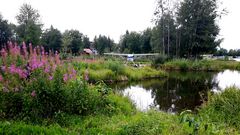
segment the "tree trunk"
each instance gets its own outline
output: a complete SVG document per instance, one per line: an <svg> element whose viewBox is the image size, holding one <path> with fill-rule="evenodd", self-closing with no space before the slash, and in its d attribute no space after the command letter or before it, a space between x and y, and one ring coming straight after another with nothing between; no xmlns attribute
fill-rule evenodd
<svg viewBox="0 0 240 135"><path fill-rule="evenodd" d="M168 20L168 55L169 57L170 44L170 31L169 18Z"/></svg>

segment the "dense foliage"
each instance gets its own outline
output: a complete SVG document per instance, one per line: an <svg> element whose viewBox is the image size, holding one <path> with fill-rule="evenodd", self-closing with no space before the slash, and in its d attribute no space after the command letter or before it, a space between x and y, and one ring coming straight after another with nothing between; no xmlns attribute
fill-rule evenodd
<svg viewBox="0 0 240 135"><path fill-rule="evenodd" d="M42 44L44 44L44 48L48 50L58 51L58 53L61 49L62 41L62 36L61 32L57 29L53 28L53 26L51 26L50 29L45 30L43 34L42 35Z"/></svg>
<svg viewBox="0 0 240 135"><path fill-rule="evenodd" d="M40 16L38 11L31 7L31 5L25 4L24 3L20 9L20 12L16 17L17 20L19 25L16 28L16 32L18 36L20 42L22 42L24 41L28 43L32 43L32 44L36 45L40 44L40 37L42 33L42 25L40 22Z"/></svg>
<svg viewBox="0 0 240 135"><path fill-rule="evenodd" d="M98 53L102 55L104 52L112 52L115 48L115 44L113 40L108 37L100 35L99 36L94 38L94 42L93 44L94 48L98 51Z"/></svg>
<svg viewBox="0 0 240 135"><path fill-rule="evenodd" d="M88 81L91 82L103 81L108 82L127 81L141 80L150 78L165 77L166 75L166 73L164 71L155 69L150 67L151 66L139 67L135 68L131 66L127 66L122 63L118 61L108 60L110 61L97 61L92 63L82 62L75 62L73 63L74 67L84 75L84 74L88 74Z"/></svg>
<svg viewBox="0 0 240 135"><path fill-rule="evenodd" d="M218 15L217 8L217 1L215 0L184 0L186 1L182 2L179 10L177 20L178 18L178 23L182 26L180 27L181 35L181 55L183 56L185 55L189 57L194 56L205 53L211 53L215 51L216 47L220 44L221 40L217 40L217 37L219 33L219 29L216 23L216 20L219 14Z"/></svg>
<svg viewBox="0 0 240 135"><path fill-rule="evenodd" d="M122 111L121 106L114 102L114 97L112 100L111 91L106 86L100 83L95 87L88 86L87 83L70 64L64 64L60 61L58 53L46 53L43 47L38 47L33 48L31 44L30 44L28 49L25 44L19 46L10 42L7 47L2 49L0 63L1 61L0 80L0 119L15 119L28 121L36 123L41 122L45 119L56 119L64 114L80 115L101 114L107 114L117 113ZM85 75L85 79L88 78L88 75Z"/></svg>
<svg viewBox="0 0 240 135"><path fill-rule="evenodd" d="M165 62L162 66L161 64L161 68L168 70L177 70L194 71L219 71L227 69L238 70L240 70L240 63L238 62L233 61L217 60L197 60L179 59L174 59L167 62Z"/></svg>
<svg viewBox="0 0 240 135"><path fill-rule="evenodd" d="M234 56L232 57L240 56L240 49L230 49L229 51L225 49L221 48L215 52L214 55L217 56Z"/></svg>
<svg viewBox="0 0 240 135"><path fill-rule="evenodd" d="M134 113L127 115L114 115L110 117L105 115L99 115L82 117L70 115L58 115L58 120L64 121L63 125L62 127L57 124L47 125L33 125L29 123L20 122L14 121L4 121L0 122L0 134L16 134L14 133L22 134L74 134L111 134L116 135L120 134L124 135L133 134L147 135L162 134L185 135L186 134L197 134L201 135L210 134L216 135L235 134L239 134L239 110L238 106L239 98L239 90L235 88L230 88L225 91L216 95L209 94L209 100L203 107L199 109L199 113L195 114L188 110L176 115L169 114L162 112L157 112L152 110L147 112L140 112ZM124 107L128 106L127 101L120 102L120 100L116 103L121 103L123 108Z"/></svg>
<svg viewBox="0 0 240 135"><path fill-rule="evenodd" d="M151 29L147 29L146 31L138 33L136 32L126 32L122 37L119 44L120 50L121 52L132 53L144 53L155 52L172 57L197 57L202 54L214 53L221 42L217 37L219 33L219 28L216 22L220 14L218 11L218 1L214 0L183 0L182 2L176 1L162 0L158 0L157 4L157 8L155 12L155 17L154 22L157 24Z"/></svg>
<svg viewBox="0 0 240 135"><path fill-rule="evenodd" d="M2 45L6 45L9 40L11 40L12 33L11 30L10 25L9 25L7 20L4 20L1 14L0 15L0 47L2 47Z"/></svg>

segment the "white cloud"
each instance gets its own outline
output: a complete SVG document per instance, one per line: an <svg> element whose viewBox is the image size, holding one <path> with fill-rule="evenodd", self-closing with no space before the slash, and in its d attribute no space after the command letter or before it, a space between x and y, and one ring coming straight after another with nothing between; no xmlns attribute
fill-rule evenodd
<svg viewBox="0 0 240 135"><path fill-rule="evenodd" d="M127 29L134 31L141 31L148 27L152 25L151 20L153 16L154 6L155 0L91 0L40 0L3 0L0 5L0 10L5 18L12 22L16 23L15 17L19 10L20 6L24 3L32 4L33 8L38 9L42 18L45 28L49 27L52 25L57 28L61 30L62 32L67 29L77 29L83 33L90 36L91 40L96 35L102 34L107 35L111 37L116 41L118 41L121 34L124 34Z"/></svg>
<svg viewBox="0 0 240 135"><path fill-rule="evenodd" d="M41 15L45 28L47 28L51 25L61 30L62 32L67 29L77 29L83 33L87 35L92 39L97 35L101 34L111 36L117 43L121 35L124 34L127 29L131 31L141 31L148 27L152 26L151 19L152 19L156 0L0 0L0 11L4 17L11 22L16 23L15 17L18 12L20 7L23 3L27 3L32 5L36 9L38 9ZM239 13L240 11L239 4L240 6L240 0L224 0L224 7L225 5L230 13L226 16L220 21L221 35L225 39L221 46L228 49L233 48L240 48L238 40L239 36L240 27L238 27L240 23Z"/></svg>
<svg viewBox="0 0 240 135"><path fill-rule="evenodd" d="M239 5L240 7L240 1L238 0L224 0L223 3L223 7L224 5L227 9L227 10L229 13L220 20L220 27L221 31L220 34L222 35L220 36L224 38L223 44L222 42L221 47L228 49L240 49L240 45L239 40L240 36L239 35L240 28L239 26L240 22L240 18L239 16L240 10Z"/></svg>

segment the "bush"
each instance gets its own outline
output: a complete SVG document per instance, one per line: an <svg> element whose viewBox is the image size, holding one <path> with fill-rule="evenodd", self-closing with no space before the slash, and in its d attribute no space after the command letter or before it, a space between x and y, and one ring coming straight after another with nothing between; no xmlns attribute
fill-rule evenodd
<svg viewBox="0 0 240 135"><path fill-rule="evenodd" d="M8 92L8 93L0 91L0 119L9 118L14 118L12 119L19 117L20 113L21 111L22 113L23 107L23 97L22 99L23 92Z"/></svg>
<svg viewBox="0 0 240 135"><path fill-rule="evenodd" d="M202 71L217 71L226 69L239 70L239 62L231 61L212 60L192 60L180 59L176 59L165 63L165 64L161 66L163 69L172 70L185 70Z"/></svg>
<svg viewBox="0 0 240 135"><path fill-rule="evenodd" d="M157 67L165 63L168 59L168 57L164 55L159 55L158 57L153 60L152 65L152 66Z"/></svg>
<svg viewBox="0 0 240 135"><path fill-rule="evenodd" d="M98 70L88 70L89 72L89 81L92 82L96 82L104 80L104 81L109 80L114 80L115 76L114 72L112 70L108 69L102 69Z"/></svg>
<svg viewBox="0 0 240 135"><path fill-rule="evenodd" d="M100 113L100 111L103 113L107 113L101 110L105 109L104 108L108 103L106 102L108 95L108 93L109 89L104 89L103 84L99 84L97 87L89 88L85 82L79 80L77 81L71 82L68 86L69 88L67 89L68 95L67 94L68 98L66 109L67 107L67 112L70 114L86 115ZM104 94L102 91L103 88L106 92Z"/></svg>
<svg viewBox="0 0 240 135"><path fill-rule="evenodd" d="M227 89L221 93L217 93L213 95L209 94L209 98L207 103L205 103L203 107L200 110L200 114L208 117L205 119L208 119L212 122L216 122L229 125L238 128L236 129L240 129L240 90L236 88L232 87Z"/></svg>
<svg viewBox="0 0 240 135"><path fill-rule="evenodd" d="M113 107L116 103L113 99L109 98L109 89L101 83L96 87L88 87L86 80L82 79L71 65L66 65L61 62L58 54L46 56L43 48L41 48L42 52L40 54L38 48L32 50L30 45L30 52L25 51L22 55L19 47L13 46L9 46L7 51L3 49L1 52L2 57L1 58L2 64L0 72L0 88L2 89L0 92L0 118L5 119L17 119L24 120L36 123L40 123L45 119L56 119L57 121L62 118L62 115L68 114L87 115L100 113L103 114L112 114L109 112L115 112ZM99 80L110 79L114 76L114 72L108 69L100 71L93 70L89 75L87 74L85 79L93 76ZM103 65L97 64L90 64L90 68L97 69ZM108 66L118 72L120 72L119 68L114 66ZM18 63L16 65L16 59L20 59ZM24 45L22 49L26 48ZM103 76L101 76L103 71Z"/></svg>
<svg viewBox="0 0 240 135"><path fill-rule="evenodd" d="M24 91L23 102L23 106L24 110L23 110L22 114L25 119L31 119L31 121L43 118L50 118L54 116L55 112L64 111L64 106L65 108L67 99L66 97L66 91L64 86L63 73L59 70L61 69L57 69L54 74L53 78L51 81L39 70L38 74L35 72L34 76L35 80L32 80L32 82L27 84L23 91Z"/></svg>
<svg viewBox="0 0 240 135"><path fill-rule="evenodd" d="M124 65L121 63L117 61L108 61L104 64L106 68L111 70L112 71L117 75L120 75L124 73L125 69Z"/></svg>

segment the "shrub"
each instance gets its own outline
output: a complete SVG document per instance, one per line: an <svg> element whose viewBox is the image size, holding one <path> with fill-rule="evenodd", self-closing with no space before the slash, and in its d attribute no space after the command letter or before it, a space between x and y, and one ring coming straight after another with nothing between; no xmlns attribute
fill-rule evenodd
<svg viewBox="0 0 240 135"><path fill-rule="evenodd" d="M207 119L212 122L216 122L220 123L225 124L225 123L238 129L240 129L240 90L236 88L232 87L227 89L221 93L217 93L213 95L209 94L209 98L207 103L205 103L203 107L200 110L200 114L203 115L207 116L206 120Z"/></svg>
<svg viewBox="0 0 240 135"><path fill-rule="evenodd" d="M158 57L153 60L152 65L152 66L157 67L165 63L168 59L168 57L164 55L159 55Z"/></svg>
<svg viewBox="0 0 240 135"><path fill-rule="evenodd" d="M78 79L77 81L74 81L69 84L68 83L67 89L68 95L67 93L68 99L66 109L69 114L74 114L85 115L94 114L96 110L96 108L100 107L100 101L103 100L103 97L101 97L96 88L89 89L86 83Z"/></svg>
<svg viewBox="0 0 240 135"><path fill-rule="evenodd" d="M35 80L32 80L32 82L27 84L23 91L24 91L23 101L24 105L23 106L24 108L23 113L23 117L29 119L33 119L30 121L36 120L36 118L49 118L53 117L54 113L59 111L63 111L66 103L66 92L64 88L66 88L64 86L63 73L61 73L60 69L56 69L56 70L51 81L45 76L44 75L40 69L39 72L34 72L33 76L34 76Z"/></svg>
<svg viewBox="0 0 240 135"><path fill-rule="evenodd" d="M90 68L89 73L89 81L91 82L95 82L105 80L114 80L115 75L113 71L109 69L106 69L92 70Z"/></svg>
<svg viewBox="0 0 240 135"><path fill-rule="evenodd" d="M77 77L77 73L71 65L66 65L62 64L57 53L54 55L46 55L43 48L38 47L38 48L31 49L31 44L29 50L27 53L25 43L22 48L24 53L21 53L20 48L15 45L9 44L9 51L4 49L1 51L2 59L1 58L2 63L0 75L0 88L3 88L0 92L0 118L7 118L22 119L36 123L41 122L42 119L55 117L59 112L62 113L85 115L93 114L98 112L105 113L109 111L102 111L106 106L110 104L108 97L108 93L103 93L107 90L102 85L96 88L88 88L86 82L81 77ZM111 78L113 75L112 71L107 70L104 78ZM17 63L16 64L16 59L22 59ZM100 75L97 72L95 76ZM102 79L101 76L97 78Z"/></svg>
<svg viewBox="0 0 240 135"><path fill-rule="evenodd" d="M106 68L111 70L112 71L117 75L120 75L124 73L125 69L124 65L121 63L117 61L108 61L104 64Z"/></svg>

